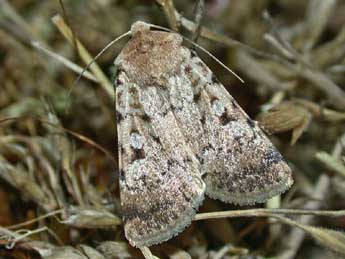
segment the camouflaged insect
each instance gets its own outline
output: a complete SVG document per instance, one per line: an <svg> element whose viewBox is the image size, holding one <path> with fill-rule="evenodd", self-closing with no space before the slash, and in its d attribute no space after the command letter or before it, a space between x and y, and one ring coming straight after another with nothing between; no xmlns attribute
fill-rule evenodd
<svg viewBox="0 0 345 259"><path fill-rule="evenodd" d="M118 72L116 78L116 106L118 127L120 178L120 191L126 237L133 246L148 246L168 240L186 228L190 223L196 211L203 201L205 193L212 198L231 203L242 205L264 201L287 190L293 182L290 169L280 154L260 129L255 121L251 120L235 101L195 52L182 45L183 38L179 34L168 32L150 30L150 25L142 22L138 22L132 25L131 32L132 37L115 61Z"/></svg>

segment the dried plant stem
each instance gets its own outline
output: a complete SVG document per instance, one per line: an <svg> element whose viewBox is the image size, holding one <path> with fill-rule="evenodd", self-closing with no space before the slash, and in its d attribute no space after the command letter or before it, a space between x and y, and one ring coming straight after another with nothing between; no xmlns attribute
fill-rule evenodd
<svg viewBox="0 0 345 259"><path fill-rule="evenodd" d="M46 231L48 231L48 227L45 226L34 230L21 229L13 233L16 233L16 235L7 235L8 243L6 246L7 249L11 249L15 246L17 242L23 240L32 235L40 233ZM0 237L4 239L5 239L5 236ZM53 236L56 237L56 235Z"/></svg>
<svg viewBox="0 0 345 259"><path fill-rule="evenodd" d="M298 228L296 228L291 230L291 231L288 235L284 236L284 247L280 253L276 257L280 259L293 259L297 253L305 237L305 232ZM330 184L330 178L324 174L319 177L318 181L315 186L312 196L316 197L321 199L326 196L326 195L329 190ZM304 209L313 210L315 211L322 206L322 201L310 201L305 204ZM298 219L300 224L310 224L314 219L313 215L304 215Z"/></svg>
<svg viewBox="0 0 345 259"><path fill-rule="evenodd" d="M71 30L60 15L55 15L52 19L53 23L57 26L61 33L63 34L70 44L74 45L75 44L79 54L85 64L87 64L91 63L93 59L81 42L77 39L75 39L73 34ZM110 97L113 98L113 95L114 91L112 85L108 79L100 68L95 62L90 65L90 69L98 80L101 85Z"/></svg>
<svg viewBox="0 0 345 259"><path fill-rule="evenodd" d="M309 1L309 5L307 11L306 24L305 35L300 35L305 37L304 42L304 52L307 53L314 47L320 37L321 33L325 30L326 26L329 21L331 17L337 1L333 0L316 0L312 1Z"/></svg>
<svg viewBox="0 0 345 259"><path fill-rule="evenodd" d="M195 221L200 220L220 218L248 217L270 217L281 214L286 215L308 215L321 216L336 217L340 217L345 216L345 210L331 211L322 210L302 209L301 210L297 209L266 209L260 208L258 209L239 210L229 211L214 212L206 213L201 213L197 214L194 218Z"/></svg>
<svg viewBox="0 0 345 259"><path fill-rule="evenodd" d="M192 39L195 43L200 35L201 29L201 22L204 14L205 6L205 1L203 0L199 0L196 2L195 9L194 13L195 13L194 17L194 21L196 25L196 29L194 30Z"/></svg>
<svg viewBox="0 0 345 259"><path fill-rule="evenodd" d="M306 79L321 90L325 92L334 103L335 106L341 109L345 109L345 94L338 85L328 78L325 74L309 65L291 46L291 45L281 38L277 30L275 30L275 35L271 36L269 35L265 37L271 44L287 57L291 59L294 59L299 62L296 65L276 55L259 51L247 45L220 34L215 33L202 26L200 34L203 37L227 45L227 46L245 50L247 52L259 57L270 59L287 67L301 77ZM193 32L196 28L195 23L183 17L175 10L176 19L180 22L183 27ZM281 84L274 84L270 83L269 85L273 88L278 88ZM279 39L274 38L278 35Z"/></svg>
<svg viewBox="0 0 345 259"><path fill-rule="evenodd" d="M32 41L34 42L31 42L31 45L44 53L60 62L68 68L75 72L79 74L83 72L83 68L72 62L66 58L51 51L47 48L43 46L40 42L36 41ZM84 77L92 81L97 83L99 82L97 78L91 73L87 71L86 70L83 74Z"/></svg>
<svg viewBox="0 0 345 259"><path fill-rule="evenodd" d="M268 12L264 12L264 17L270 25L272 30L272 35L265 35L265 39L283 56L296 62L296 65L289 62L281 63L284 65L288 64L288 68L295 72L296 74L312 83L313 85L317 87L322 91L326 93L335 106L341 109L345 109L345 92L335 83L330 79L321 71L316 68L310 64L291 46L289 42L283 39L270 16L269 16Z"/></svg>
<svg viewBox="0 0 345 259"><path fill-rule="evenodd" d="M178 21L175 14L175 9L173 0L156 0L157 3L162 6L163 9L168 19L170 27L175 31L178 31Z"/></svg>
<svg viewBox="0 0 345 259"><path fill-rule="evenodd" d="M340 158L342 153L345 148L345 131L338 139L336 142L336 143L332 152L332 156L338 158Z"/></svg>
<svg viewBox="0 0 345 259"><path fill-rule="evenodd" d="M64 210L60 209L60 210L53 211L45 214L41 216L35 218L31 220L26 221L15 225L12 225L5 228L9 229L16 229L27 225L32 224L46 218L57 215L57 214L61 214Z"/></svg>
<svg viewBox="0 0 345 259"><path fill-rule="evenodd" d="M223 258L226 254L227 253L229 252L230 248L230 246L228 245L226 246L225 246L218 251L214 256L213 254L213 259L219 259Z"/></svg>
<svg viewBox="0 0 345 259"><path fill-rule="evenodd" d="M303 231L303 233L307 233L310 235L318 242L322 245L339 254L340 255L345 256L345 237L344 233L338 231L316 227L310 226L305 224L301 224L288 218L281 216L275 215L275 218L279 221L288 225L296 227L298 229ZM280 258L282 257L278 257L276 258Z"/></svg>
<svg viewBox="0 0 345 259"><path fill-rule="evenodd" d="M326 166L330 169L336 172L340 176L344 178L345 178L345 166L336 158L329 154L325 152L319 152L316 154L316 158Z"/></svg>
<svg viewBox="0 0 345 259"><path fill-rule="evenodd" d="M211 30L203 26L201 26L200 30L200 35L205 38L217 42L221 43L229 47L231 47L244 50L254 55L259 57L273 59L273 60L280 59L282 59L278 56L265 52L257 50L239 41L230 38L230 37L214 32ZM187 19L180 14L175 10L175 14L178 20L184 28L192 32L196 30L196 26L197 27L195 23Z"/></svg>
<svg viewBox="0 0 345 259"><path fill-rule="evenodd" d="M283 91L288 89L289 85L282 82L273 74L269 71L259 62L254 58L246 51L238 51L236 54L236 66L244 72L247 76L263 85L267 86L273 91Z"/></svg>
<svg viewBox="0 0 345 259"><path fill-rule="evenodd" d="M333 101L335 106L340 109L345 109L345 94L343 90L336 84L324 74L320 71L305 66L301 67L296 66L296 70L295 68L296 73L300 75L301 77L306 79L321 90L327 94L329 98Z"/></svg>
<svg viewBox="0 0 345 259"><path fill-rule="evenodd" d="M339 73L344 72L344 70L342 71L341 67L345 67L341 64L339 64L339 62L345 55L345 25L343 25L340 30L336 37L330 42L324 44L315 48L315 49L311 51L311 57L314 57L312 61L316 63L317 67L326 67L330 65L334 66L333 69L335 69L336 70L332 72L337 72L338 69L337 67L341 68L340 69ZM333 67L328 67L331 72Z"/></svg>
<svg viewBox="0 0 345 259"><path fill-rule="evenodd" d="M314 116L319 117L325 120L334 122L341 121L345 120L345 114L344 112L340 112L322 107L320 104L315 103L311 101L298 98L293 98L292 101L299 105L301 105L308 109Z"/></svg>
<svg viewBox="0 0 345 259"><path fill-rule="evenodd" d="M259 81L265 85L269 86L273 91L286 89L290 86L282 83L271 73L267 70L257 61L249 55L251 54L257 57L270 59L285 65L289 67L290 63L281 58L280 56L262 51L257 50L243 43L221 34L213 32L213 31L207 28L202 26L200 29L200 36L208 39L225 45L229 47L238 49L237 57L236 59L238 64L237 65L241 67L244 72L257 71L258 68L260 72L252 73L248 76L255 80L259 79ZM184 28L192 32L196 30L197 26L195 23L185 18L181 15L175 10L175 14L178 20ZM247 62L243 61L244 57L241 57L241 55L245 55ZM251 69L248 69L247 65L251 65Z"/></svg>
<svg viewBox="0 0 345 259"><path fill-rule="evenodd" d="M5 0L1 0L0 3L0 16L5 15L3 16L8 17L25 32L30 39L37 39L42 40L42 39L35 29L26 22L23 18L12 5L9 1Z"/></svg>
<svg viewBox="0 0 345 259"><path fill-rule="evenodd" d="M153 255L148 247L144 246L145 247L141 247L139 248L146 259L158 259L160 258Z"/></svg>
<svg viewBox="0 0 345 259"><path fill-rule="evenodd" d="M66 132L72 136L78 139L83 142L84 142L93 147L99 150L103 153L113 162L115 166L117 165L117 161L109 151L89 138L76 132L63 127L63 126L50 122L44 119L27 116L18 116L20 117L16 117L4 118L0 119L0 125L1 123L10 122L14 122L19 120L20 119L25 119L29 118L33 120L36 120L44 124L46 124L59 130Z"/></svg>

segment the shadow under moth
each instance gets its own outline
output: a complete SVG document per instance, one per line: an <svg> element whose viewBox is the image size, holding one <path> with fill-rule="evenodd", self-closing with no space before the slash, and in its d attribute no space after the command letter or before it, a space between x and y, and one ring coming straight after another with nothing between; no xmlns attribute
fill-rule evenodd
<svg viewBox="0 0 345 259"><path fill-rule="evenodd" d="M135 22L131 29L131 38L116 59L117 76L115 80L116 90L116 106L119 154L119 175L121 203L125 228L125 234L131 245L138 247L149 246L168 240L186 228L190 223L198 208L202 204L205 194L211 198L239 205L246 205L264 201L287 190L293 183L291 170L280 154L264 134L255 121L251 120L210 70L194 51L182 45L184 39L179 34L165 31L151 30L150 25L143 22Z"/></svg>

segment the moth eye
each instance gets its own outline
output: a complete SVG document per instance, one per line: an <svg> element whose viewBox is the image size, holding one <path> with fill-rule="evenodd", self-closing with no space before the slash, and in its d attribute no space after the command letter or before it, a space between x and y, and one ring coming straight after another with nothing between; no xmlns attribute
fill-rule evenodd
<svg viewBox="0 0 345 259"><path fill-rule="evenodd" d="M135 149L142 149L142 148L144 144L144 138L139 133L135 132L133 132L132 134L131 132L130 139L130 145Z"/></svg>

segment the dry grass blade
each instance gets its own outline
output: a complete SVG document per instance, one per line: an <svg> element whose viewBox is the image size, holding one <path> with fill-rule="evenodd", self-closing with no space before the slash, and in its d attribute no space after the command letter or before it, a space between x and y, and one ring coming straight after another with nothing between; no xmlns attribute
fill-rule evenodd
<svg viewBox="0 0 345 259"><path fill-rule="evenodd" d="M57 130L61 130L68 133L69 134L83 142L84 142L93 147L99 150L107 156L114 164L115 165L117 165L117 161L116 161L111 153L100 145L95 142L89 138L83 135L68 129L60 125L57 125L48 121L44 119L37 118L26 116L20 116L22 117L18 117L4 118L0 119L0 125L1 123L10 122L14 122L21 119L26 118L30 118L34 120L36 120L44 124L46 124L57 129Z"/></svg>
<svg viewBox="0 0 345 259"><path fill-rule="evenodd" d="M146 259L158 259L160 258L153 255L148 247L140 247L140 249L142 253Z"/></svg>
<svg viewBox="0 0 345 259"><path fill-rule="evenodd" d="M87 258L98 259L105 259L105 258L100 252L93 248L87 245L79 245L79 247L82 251L87 257Z"/></svg>
<svg viewBox="0 0 345 259"><path fill-rule="evenodd" d="M309 2L307 13L306 24L306 37L304 41L304 51L309 52L313 48L330 19L333 11L336 6L336 0L314 0Z"/></svg>
<svg viewBox="0 0 345 259"><path fill-rule="evenodd" d="M301 224L285 217L275 215L274 217L280 221L286 224L297 227L305 231L321 245L343 256L345 256L345 235L343 232L322 228Z"/></svg>
<svg viewBox="0 0 345 259"><path fill-rule="evenodd" d="M277 50L286 58L291 59L297 63L297 65L290 64L289 67L291 69L301 77L304 78L312 83L321 90L324 91L333 102L335 106L341 109L345 109L345 92L334 82L326 75L321 71L311 65L292 47L290 43L283 38L268 13L269 12L264 12L264 16L270 25L272 30L273 35L268 35L264 38ZM286 64L286 62L283 63Z"/></svg>
<svg viewBox="0 0 345 259"><path fill-rule="evenodd" d="M200 35L201 31L201 25L202 19L204 15L205 5L205 1L203 0L198 0L196 3L194 13L195 13L194 17L194 21L196 25L196 28L194 32L193 33L193 37L192 39L195 43Z"/></svg>
<svg viewBox="0 0 345 259"><path fill-rule="evenodd" d="M31 41L32 46L36 48L52 58L56 59L68 68L75 72L79 74L82 73L82 71L84 77L94 82L99 83L98 79L95 77L94 76L94 75L87 71L83 72L83 67L82 68L64 57L53 52L48 49L38 42L36 41L32 42Z"/></svg>
<svg viewBox="0 0 345 259"><path fill-rule="evenodd" d="M342 162L331 155L325 152L318 152L315 156L319 161L323 163L326 167L332 170L342 177L345 178L345 166Z"/></svg>
<svg viewBox="0 0 345 259"><path fill-rule="evenodd" d="M274 60L276 59L280 59L279 57L269 53L262 51L257 50L239 41L233 39L222 34L217 33L203 26L202 25L200 31L201 29L200 36L201 36L212 41L218 42L232 48L236 48L259 57L264 57L269 58ZM175 15L183 27L192 32L196 30L196 24L193 22L187 19L180 14L175 10Z"/></svg>
<svg viewBox="0 0 345 259"><path fill-rule="evenodd" d="M172 0L156 0L157 3L161 5L168 19L170 27L175 31L178 31L178 22L176 18L175 13L174 1Z"/></svg>
<svg viewBox="0 0 345 259"><path fill-rule="evenodd" d="M26 239L30 236L46 231L53 235L54 238L58 238L56 239L61 243L59 239L50 229L45 226L34 230L22 229L18 230L14 232L15 234L8 235L8 237L4 236L0 236L0 239L4 239L8 238L8 243L6 246L7 249L12 249L16 244L17 243Z"/></svg>
<svg viewBox="0 0 345 259"><path fill-rule="evenodd" d="M42 187L37 181L30 173L20 166L15 167L6 159L0 155L0 177L7 181L11 185L17 189L22 191L26 196L30 200L34 201L44 209L48 211L56 207L54 199L51 199L51 194L46 192Z"/></svg>
<svg viewBox="0 0 345 259"><path fill-rule="evenodd" d="M327 247L333 251L337 252L345 256L345 234L338 231L331 230L322 228L314 227L304 224L302 224L279 215L279 214L292 215L313 215L322 216L341 217L345 217L345 210L341 211L323 211L309 210L275 209L253 209L251 210L225 211L221 212L204 213L200 213L195 216L193 220L200 220L220 218L245 217L271 217L277 219L283 223L300 228L308 233L316 240L322 245Z"/></svg>
<svg viewBox="0 0 345 259"><path fill-rule="evenodd" d="M78 52L86 65L92 62L93 59L86 49L78 39L74 39L73 36L71 29L68 26L64 21L61 16L57 15L52 18L52 19L54 23L58 28L63 35L65 36L69 43L73 45L75 43L76 43L76 47L78 51ZM112 85L99 67L95 62L90 65L90 69L98 80L99 82L111 99L113 99L113 89Z"/></svg>
<svg viewBox="0 0 345 259"><path fill-rule="evenodd" d="M13 20L13 22L17 24L20 28L22 28L24 32L28 34L30 38L35 39L39 39L40 37L40 35L24 20L22 16L20 16L16 10L12 5L11 3L6 0L2 0L0 3L0 14L1 14L8 17Z"/></svg>
<svg viewBox="0 0 345 259"><path fill-rule="evenodd" d="M26 221L21 223L9 226L5 227L10 230L13 229L21 228L21 227L35 223L43 219L57 215L63 213L63 210L60 209L60 210L53 211L41 216L35 218L31 220Z"/></svg>
<svg viewBox="0 0 345 259"><path fill-rule="evenodd" d="M61 223L75 227L82 228L90 228L90 229L94 228L98 229L103 228L110 229L115 228L122 223L122 220L108 211L98 208L84 208L72 207L67 210L67 215L61 222Z"/></svg>
<svg viewBox="0 0 345 259"><path fill-rule="evenodd" d="M282 90L288 90L291 85L280 81L275 75L271 73L259 62L248 53L244 51L238 51L236 54L236 66L243 71L244 74L250 78L269 88L273 91Z"/></svg>
<svg viewBox="0 0 345 259"><path fill-rule="evenodd" d="M345 119L345 112L340 112L326 108L321 105L307 100L296 98L295 98L291 101L298 105L302 106L309 110L315 117L332 122L344 121Z"/></svg>
<svg viewBox="0 0 345 259"><path fill-rule="evenodd" d="M139 249L134 249L126 242L106 241L104 241L99 244L96 249L103 255L107 258L111 258L115 255L117 255L119 259L120 258L142 258L142 255Z"/></svg>
<svg viewBox="0 0 345 259"><path fill-rule="evenodd" d="M344 72L341 68L344 68L344 65L340 64L338 64L340 60L344 57L345 53L345 46L344 48L345 40L345 26L343 25L336 37L332 41L318 47L312 51L312 61L316 63L318 67L326 67L332 65L334 65L335 70L337 70L337 66L340 70L339 73ZM329 69L332 70L331 66Z"/></svg>
<svg viewBox="0 0 345 259"><path fill-rule="evenodd" d="M68 176L64 178L66 186L72 186L68 189L71 194L77 201L79 205L85 205L80 185L73 166L74 162L73 158L73 154L74 148L71 142L68 140L67 135L65 130L61 130L61 125L60 121L56 115L51 109L47 104L47 120L49 123L42 124L47 127L48 131L51 135L52 143L57 149L57 153L60 158L63 171L62 177ZM55 188L55 193L61 197L61 206L64 206L63 201L61 188L58 183L56 178L54 182ZM51 125L56 125L59 127L49 126Z"/></svg>

